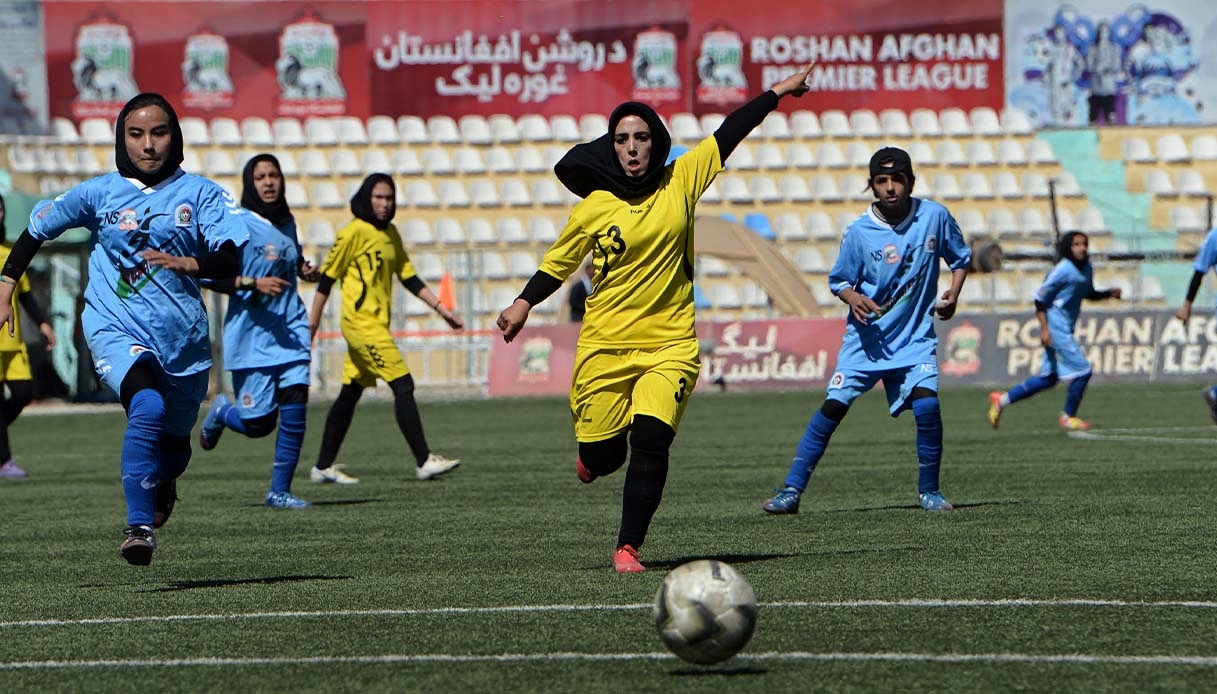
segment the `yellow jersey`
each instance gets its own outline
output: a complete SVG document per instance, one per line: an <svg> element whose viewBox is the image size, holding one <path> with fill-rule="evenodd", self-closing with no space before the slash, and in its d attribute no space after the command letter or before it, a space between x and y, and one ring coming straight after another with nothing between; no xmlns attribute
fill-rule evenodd
<svg viewBox="0 0 1217 694"><path fill-rule="evenodd" d="M0 352L22 351L26 349L21 332L21 323L19 311L18 297L32 290L27 275L23 274L14 289L12 296L13 321L14 335L10 337L7 327L0 329ZM8 244L0 244L0 268L6 263L12 247Z"/></svg>
<svg viewBox="0 0 1217 694"><path fill-rule="evenodd" d="M321 265L320 272L341 284L342 308L341 327L344 335L368 336L387 332L390 327L392 287L394 277L404 280L416 275L416 271L405 250L397 228L391 224L383 231L360 219L354 219L338 232L334 244Z"/></svg>
<svg viewBox="0 0 1217 694"><path fill-rule="evenodd" d="M575 206L559 238L547 251L538 269L554 277L564 279L578 269L590 251L596 268L579 337L579 345L609 347L635 347L659 345L696 337L693 292L694 218L696 202L723 167L716 139L712 135L670 164L661 186L649 196L625 201L605 191L595 191Z"/></svg>

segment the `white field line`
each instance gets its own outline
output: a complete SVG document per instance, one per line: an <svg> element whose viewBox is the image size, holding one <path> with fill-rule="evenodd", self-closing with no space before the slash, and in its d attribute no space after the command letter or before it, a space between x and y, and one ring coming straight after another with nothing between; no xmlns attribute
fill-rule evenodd
<svg viewBox="0 0 1217 694"><path fill-rule="evenodd" d="M39 661L0 662L0 670L32 670L149 667L169 668L357 664L464 664L531 662L676 660L672 654L663 652L603 653L558 652L554 653L514 653L479 655L463 654L393 654L358 656L329 656L250 658L220 658ZM795 652L770 652L738 655L736 661L869 661L1001 664L1156 665L1202 667L1217 667L1217 657L1193 656L1130 656L1079 654L1032 654L1010 653L975 654Z"/></svg>
<svg viewBox="0 0 1217 694"><path fill-rule="evenodd" d="M87 618L77 619L45 619L0 622L0 628L64 627L137 623L161 623L230 620L378 617L447 616L516 613L562 613L628 611L653 609L651 602L615 605L579 605L571 604L364 610L259 612ZM934 609L971 608L1056 608L1060 607L1217 609L1217 601L1133 601L1090 599L1068 599L1050 600L1013 598L984 600L980 599L937 600L931 599L828 601L794 601L761 603L761 607L771 609L796 608L839 609L872 608L911 608Z"/></svg>
<svg viewBox="0 0 1217 694"><path fill-rule="evenodd" d="M1098 428L1086 431L1067 431L1067 436L1074 439L1098 441L1127 441L1132 442L1211 446L1217 444L1217 436L1213 436L1217 431L1213 426L1181 426L1177 427L1115 428ZM1209 433L1207 436L1171 436L1170 433L1181 434Z"/></svg>

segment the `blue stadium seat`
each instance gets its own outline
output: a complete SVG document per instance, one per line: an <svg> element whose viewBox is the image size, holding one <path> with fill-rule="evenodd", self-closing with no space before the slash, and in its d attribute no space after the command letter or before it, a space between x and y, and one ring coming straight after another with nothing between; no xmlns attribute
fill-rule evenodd
<svg viewBox="0 0 1217 694"><path fill-rule="evenodd" d="M744 224L763 238L770 240L776 240L777 235L767 215L763 213L750 213L745 216Z"/></svg>

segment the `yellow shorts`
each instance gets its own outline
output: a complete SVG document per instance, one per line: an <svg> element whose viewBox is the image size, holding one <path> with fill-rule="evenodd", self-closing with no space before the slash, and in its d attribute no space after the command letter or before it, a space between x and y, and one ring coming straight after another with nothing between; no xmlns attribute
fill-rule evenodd
<svg viewBox="0 0 1217 694"><path fill-rule="evenodd" d="M0 382L32 380L32 376L27 351L23 349L16 351L0 351Z"/></svg>
<svg viewBox="0 0 1217 694"><path fill-rule="evenodd" d="M364 387L374 387L378 378L387 383L407 375L409 371L401 354L391 336L386 332L381 336L369 337L361 337L357 340L347 337L348 349L343 368L343 384L356 383Z"/></svg>
<svg viewBox="0 0 1217 694"><path fill-rule="evenodd" d="M608 439L626 429L636 415L653 416L677 430L686 404L697 382L700 370L699 344L695 339L658 347L628 348L577 347L570 400L576 438L580 442L593 442Z"/></svg>

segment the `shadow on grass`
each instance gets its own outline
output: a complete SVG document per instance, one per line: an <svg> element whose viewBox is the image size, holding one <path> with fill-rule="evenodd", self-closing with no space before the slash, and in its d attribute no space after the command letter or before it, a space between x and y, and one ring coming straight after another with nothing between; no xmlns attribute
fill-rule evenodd
<svg viewBox="0 0 1217 694"><path fill-rule="evenodd" d="M205 588L214 588L245 585L271 585L276 584L309 581L326 581L349 580L354 576L306 575L291 575L236 579L209 579L189 581L175 581L166 586L147 590L139 592L169 592Z"/></svg>
<svg viewBox="0 0 1217 694"><path fill-rule="evenodd" d="M782 559L800 556L796 554L726 554L711 556L692 556L680 557L667 560L643 560L644 565L649 569L656 569L669 570L686 563L700 559L710 559L733 565L740 565L776 559Z"/></svg>
<svg viewBox="0 0 1217 694"><path fill-rule="evenodd" d="M843 508L825 511L827 513L847 513L898 510L920 510L919 504L893 504L880 506L847 508ZM992 500L986 501L964 502L960 503L952 502L955 510L993 506L1002 506L1023 504L1028 502L1022 500Z"/></svg>
<svg viewBox="0 0 1217 694"><path fill-rule="evenodd" d="M764 675L768 673L766 669L744 666L725 668L718 668L714 666L707 666L703 668L683 668L671 671L669 676L682 677L731 677Z"/></svg>

